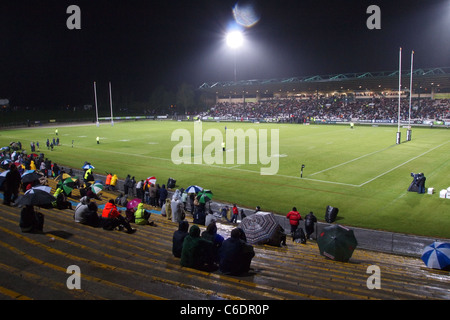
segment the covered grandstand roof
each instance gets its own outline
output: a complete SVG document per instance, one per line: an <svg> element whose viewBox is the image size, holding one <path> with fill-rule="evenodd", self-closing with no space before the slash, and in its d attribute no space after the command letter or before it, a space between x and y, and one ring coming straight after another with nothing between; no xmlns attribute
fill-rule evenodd
<svg viewBox="0 0 450 320"><path fill-rule="evenodd" d="M244 92L247 94L268 93L283 92L324 92L369 91L398 90L398 80L399 70L395 71L372 72L325 75L286 78L282 79L248 80L209 83L205 83L199 87L200 90L220 95L241 94ZM421 92L431 91L432 88L448 92L450 89L450 67L440 68L417 69L413 71L413 85L414 91L418 91L419 87ZM410 70L404 70L402 73L402 88L409 90L410 80Z"/></svg>

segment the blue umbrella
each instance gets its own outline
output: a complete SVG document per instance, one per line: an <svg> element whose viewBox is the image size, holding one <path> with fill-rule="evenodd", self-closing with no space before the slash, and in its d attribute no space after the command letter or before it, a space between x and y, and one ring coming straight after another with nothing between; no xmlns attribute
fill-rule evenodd
<svg viewBox="0 0 450 320"><path fill-rule="evenodd" d="M89 169L95 169L95 167L90 164L86 164L81 168L86 170Z"/></svg>
<svg viewBox="0 0 450 320"><path fill-rule="evenodd" d="M2 166L7 165L8 165L13 161L10 159L4 159L1 163Z"/></svg>
<svg viewBox="0 0 450 320"><path fill-rule="evenodd" d="M440 242L436 241L429 245L424 248L422 255L422 259L427 267L435 269L443 269L450 266L450 243Z"/></svg>
<svg viewBox="0 0 450 320"><path fill-rule="evenodd" d="M195 185L190 185L192 186L187 187L185 191L183 192L190 193L197 193L203 190L203 188L199 186Z"/></svg>

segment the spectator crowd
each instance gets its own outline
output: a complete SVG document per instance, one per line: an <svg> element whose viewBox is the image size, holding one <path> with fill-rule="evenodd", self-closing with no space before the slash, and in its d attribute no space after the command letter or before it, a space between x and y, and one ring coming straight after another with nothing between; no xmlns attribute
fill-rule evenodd
<svg viewBox="0 0 450 320"><path fill-rule="evenodd" d="M316 119L333 120L337 119L350 121L361 120L376 120L397 121L398 117L398 100L393 98L353 99L353 101L348 101L343 98L322 98L316 99L301 100L291 99L269 100L257 102L236 103L222 102L215 105L206 112L203 113L199 116L206 117L213 117L245 119L276 119L293 122L304 122L312 118ZM429 119L437 120L450 119L450 100L413 99L411 109L411 118L417 121L421 121ZM400 105L401 115L401 120L405 121L409 119L409 99L403 98Z"/></svg>

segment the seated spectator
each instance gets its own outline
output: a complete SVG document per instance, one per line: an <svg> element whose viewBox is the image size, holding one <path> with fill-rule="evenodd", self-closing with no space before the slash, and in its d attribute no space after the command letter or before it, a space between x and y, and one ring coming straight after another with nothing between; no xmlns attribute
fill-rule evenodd
<svg viewBox="0 0 450 320"><path fill-rule="evenodd" d="M60 188L59 188L55 191L54 196L56 199L56 201L54 203L54 207L58 208L59 210L68 209L72 210L72 206L70 202L68 201L66 196L62 189Z"/></svg>
<svg viewBox="0 0 450 320"><path fill-rule="evenodd" d="M22 232L33 233L38 233L43 231L44 218L43 214L35 211L33 206L27 205L22 208L20 215L20 220L19 225Z"/></svg>
<svg viewBox="0 0 450 320"><path fill-rule="evenodd" d="M183 245L181 254L181 258L180 262L181 266L202 270L208 271L212 271L214 268L212 249L213 243L200 237L200 229L197 225L193 225L190 229L188 234L183 241Z"/></svg>
<svg viewBox="0 0 450 320"><path fill-rule="evenodd" d="M205 239L211 241L213 244L213 250L214 262L218 263L219 261L219 257L218 252L224 240L224 239L221 235L217 233L217 228L216 223L217 222L213 221L208 224L208 225L205 231L202 232L201 237Z"/></svg>
<svg viewBox="0 0 450 320"><path fill-rule="evenodd" d="M180 258L181 256L182 249L183 245L183 242L185 238L188 234L189 223L188 222L184 220L179 223L179 227L177 231L175 231L173 235L173 239L172 252L175 257Z"/></svg>
<svg viewBox="0 0 450 320"><path fill-rule="evenodd" d="M150 219L151 212L148 211L144 209L144 205L141 201L141 203L139 203L137 208L134 214L135 220L134 222L139 225L154 225L153 221L151 222L149 222L149 217Z"/></svg>
<svg viewBox="0 0 450 320"><path fill-rule="evenodd" d="M254 251L253 246L249 245L242 240L241 229L236 228L231 231L231 237L224 241L221 246L219 250L219 268L221 272L225 274L236 275L241 275L247 273L250 269L251 261L255 255Z"/></svg>
<svg viewBox="0 0 450 320"><path fill-rule="evenodd" d="M106 230L114 230L117 226L121 231L124 227L128 233L133 233L137 230L133 228L132 229L129 223L120 213L114 203L114 199L110 199L106 204L102 212L101 226Z"/></svg>
<svg viewBox="0 0 450 320"><path fill-rule="evenodd" d="M76 208L74 214L74 220L76 223L80 223L84 225L88 225L94 227L99 227L100 223L100 219L97 213L98 208L96 202L90 202L89 198L84 197L80 200L80 204Z"/></svg>
<svg viewBox="0 0 450 320"><path fill-rule="evenodd" d="M127 194L124 194L120 193L120 195L116 198L115 202L118 206L125 207L126 207L127 203L128 203Z"/></svg>

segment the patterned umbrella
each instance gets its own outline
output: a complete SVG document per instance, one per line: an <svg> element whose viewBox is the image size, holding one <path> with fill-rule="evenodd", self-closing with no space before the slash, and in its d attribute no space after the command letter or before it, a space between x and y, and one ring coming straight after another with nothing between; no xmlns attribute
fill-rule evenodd
<svg viewBox="0 0 450 320"><path fill-rule="evenodd" d="M102 183L95 183L91 185L91 190L96 194L97 194L102 191L104 187Z"/></svg>
<svg viewBox="0 0 450 320"><path fill-rule="evenodd" d="M263 212L261 211L246 217L241 222L240 226L244 232L247 239L248 243L253 244L263 244L271 242L276 235L280 227L273 214L268 212Z"/></svg>
<svg viewBox="0 0 450 320"><path fill-rule="evenodd" d="M198 193L199 201L200 203L205 204L207 202L212 200L213 194L211 191L212 190L203 190Z"/></svg>
<svg viewBox="0 0 450 320"><path fill-rule="evenodd" d="M318 244L320 252L320 254L330 259L338 261L347 262L350 258L352 256L353 252L357 245L357 241L354 235L353 230L346 228L340 225L332 225L324 228L322 232L317 239Z"/></svg>
<svg viewBox="0 0 450 320"><path fill-rule="evenodd" d="M69 174L65 173L58 175L55 179L55 181L63 181L67 179L67 178L71 178L71 176Z"/></svg>
<svg viewBox="0 0 450 320"><path fill-rule="evenodd" d="M75 181L71 178L69 177L62 181L59 181L57 185L57 188L61 188L66 195L68 195L72 192L75 187Z"/></svg>
<svg viewBox="0 0 450 320"><path fill-rule="evenodd" d="M150 184L155 184L157 180L154 176L150 176L152 177L148 177L145 182L145 183Z"/></svg>
<svg viewBox="0 0 450 320"><path fill-rule="evenodd" d="M9 166L12 161L11 159L4 159L3 161L2 159L1 166L4 168L10 167Z"/></svg>
<svg viewBox="0 0 450 320"><path fill-rule="evenodd" d="M201 187L196 185L192 185L188 187L187 187L185 191L185 192L189 194L190 193L197 193L202 191L204 189Z"/></svg>
<svg viewBox="0 0 450 320"><path fill-rule="evenodd" d="M88 163L86 164L81 168L85 170L91 169L95 169L95 167Z"/></svg>
<svg viewBox="0 0 450 320"><path fill-rule="evenodd" d="M447 269L450 265L450 243L440 242L433 242L433 243L425 247L423 251L422 258L427 267L435 269Z"/></svg>

